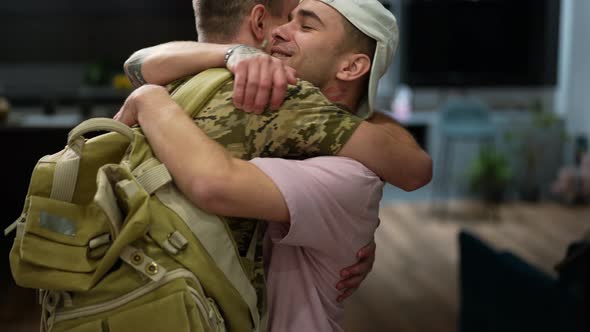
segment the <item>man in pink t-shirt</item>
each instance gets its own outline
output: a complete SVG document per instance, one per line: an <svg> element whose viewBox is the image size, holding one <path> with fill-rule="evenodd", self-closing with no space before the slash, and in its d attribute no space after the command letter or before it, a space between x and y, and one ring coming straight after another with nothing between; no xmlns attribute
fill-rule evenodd
<svg viewBox="0 0 590 332"><path fill-rule="evenodd" d="M384 184L375 174L358 162L351 159L339 157L318 157L301 161L268 158L264 159L258 158L251 161L271 179L280 191L289 211L290 223L268 223L264 252L267 277L268 323L269 331L343 331L343 305L336 300L339 292L334 286L338 281L340 268L354 263L355 250L371 241L379 223L378 210Z"/></svg>
<svg viewBox="0 0 590 332"><path fill-rule="evenodd" d="M208 162L200 165L204 168L190 176L193 181L223 170L231 171L231 180L208 187L207 198L188 192L188 198L203 209L220 208L220 201L228 213L235 205L244 206L245 202L264 202L265 208L252 212L261 217L269 220L265 248L265 254L268 297L268 330L277 332L294 331L343 331L343 305L338 302L339 292L334 286L340 279L339 270L354 263L357 249L372 241L374 232L378 224L378 208L383 186L381 179L357 161L343 157L318 157L300 161L275 158L259 158L249 161L233 158L221 145L217 144L192 123L179 106L169 100L167 92L164 88L147 86L143 90L151 92L144 95L140 89L137 96L124 106L121 112L131 116L121 115L126 123L139 122L145 132L149 122L148 131L164 130L185 135L185 141L192 147L197 158L208 158ZM166 117L155 116L165 111ZM236 217L244 212L234 211ZM176 119L184 121L170 121L170 117Z"/></svg>

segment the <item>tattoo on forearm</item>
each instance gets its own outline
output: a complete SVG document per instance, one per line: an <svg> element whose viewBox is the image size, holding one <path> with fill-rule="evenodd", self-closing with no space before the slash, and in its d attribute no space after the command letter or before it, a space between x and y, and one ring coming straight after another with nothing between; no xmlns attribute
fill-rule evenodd
<svg viewBox="0 0 590 332"><path fill-rule="evenodd" d="M145 56L142 52L138 52L132 56L125 64L124 68L127 76L130 80L134 87L138 87L143 85L147 83L143 76L142 71L142 66L145 60Z"/></svg>

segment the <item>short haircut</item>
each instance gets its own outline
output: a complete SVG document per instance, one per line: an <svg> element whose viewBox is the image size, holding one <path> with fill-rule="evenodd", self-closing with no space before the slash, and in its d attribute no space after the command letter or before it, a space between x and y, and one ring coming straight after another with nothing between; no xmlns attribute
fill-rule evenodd
<svg viewBox="0 0 590 332"><path fill-rule="evenodd" d="M277 16L281 14L283 7L284 0L193 0L193 6L195 14L196 26L197 31L200 41L215 42L222 43L229 42L237 35L244 18L247 16L255 5L261 4L265 6L273 16Z"/></svg>
<svg viewBox="0 0 590 332"><path fill-rule="evenodd" d="M372 61L375 53L376 45L376 41L362 32L344 17L342 17L343 24L345 33L344 41L342 45L342 51L352 51L357 53L361 53L367 55Z"/></svg>

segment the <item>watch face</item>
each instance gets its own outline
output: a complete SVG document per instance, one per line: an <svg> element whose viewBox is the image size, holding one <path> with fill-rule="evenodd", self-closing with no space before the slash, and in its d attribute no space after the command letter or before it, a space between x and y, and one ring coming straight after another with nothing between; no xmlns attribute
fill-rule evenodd
<svg viewBox="0 0 590 332"><path fill-rule="evenodd" d="M224 58L224 63L226 66L229 59L233 53L235 49L243 45L237 45L229 48L226 52Z"/></svg>

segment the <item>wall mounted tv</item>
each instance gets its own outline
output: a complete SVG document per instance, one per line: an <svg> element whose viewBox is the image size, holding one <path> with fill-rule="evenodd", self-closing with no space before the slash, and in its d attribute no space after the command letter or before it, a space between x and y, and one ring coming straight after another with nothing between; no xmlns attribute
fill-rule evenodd
<svg viewBox="0 0 590 332"><path fill-rule="evenodd" d="M556 85L558 39L560 8L560 0L404 0L402 6L401 27L401 81L413 87L437 87L546 86Z"/></svg>
<svg viewBox="0 0 590 332"><path fill-rule="evenodd" d="M0 45L0 64L18 64L41 63L45 64L64 63L87 63L99 61L113 63L120 69L124 60L135 50L172 40L196 40L196 34L194 17L191 0L113 0L88 1L56 0L20 0L16 1L0 1Z"/></svg>

